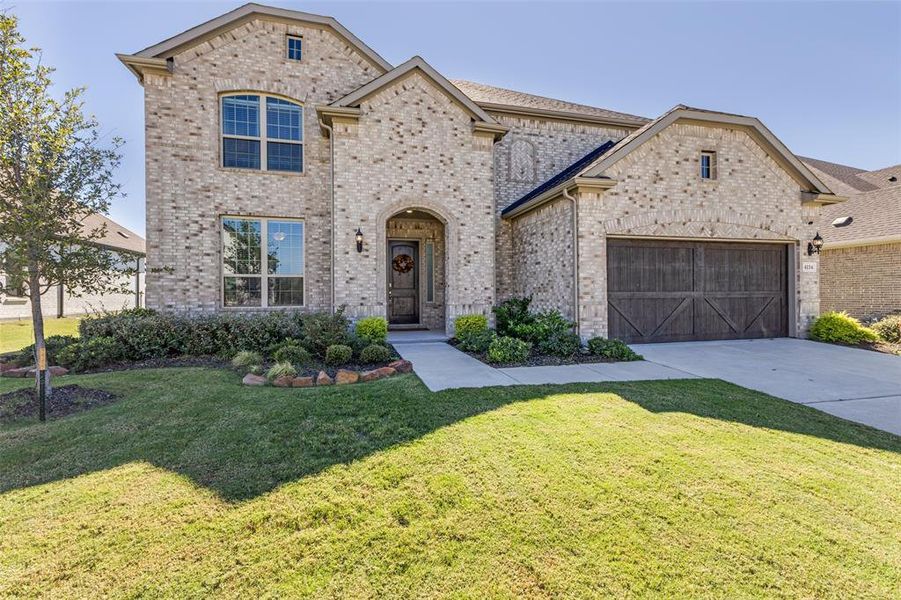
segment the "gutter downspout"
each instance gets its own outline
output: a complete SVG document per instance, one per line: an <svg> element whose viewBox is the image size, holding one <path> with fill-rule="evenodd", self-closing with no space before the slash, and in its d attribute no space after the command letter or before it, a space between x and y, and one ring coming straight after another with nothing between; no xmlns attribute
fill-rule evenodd
<svg viewBox="0 0 901 600"><path fill-rule="evenodd" d="M580 317L579 294L579 261L578 238L578 214L577 199L564 187L561 195L572 203L573 213L572 218L573 240L573 301L574 303L573 310L576 334L580 334Z"/></svg>
<svg viewBox="0 0 901 600"><path fill-rule="evenodd" d="M321 128L328 131L330 150L330 182L329 186L330 192L330 294L330 310L333 314L335 310L335 193L334 176L335 172L334 163L334 149L333 128L325 123L322 119L319 119L319 124Z"/></svg>

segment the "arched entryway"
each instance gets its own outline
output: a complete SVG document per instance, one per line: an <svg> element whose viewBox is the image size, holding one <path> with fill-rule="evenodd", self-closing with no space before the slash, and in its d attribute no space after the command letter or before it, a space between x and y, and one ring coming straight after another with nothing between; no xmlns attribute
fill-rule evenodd
<svg viewBox="0 0 901 600"><path fill-rule="evenodd" d="M394 329L423 328L446 331L447 283L448 279L447 256L447 226L444 220L431 210L419 207L411 207L396 212L387 219L385 225L385 274L386 312L390 328Z"/></svg>

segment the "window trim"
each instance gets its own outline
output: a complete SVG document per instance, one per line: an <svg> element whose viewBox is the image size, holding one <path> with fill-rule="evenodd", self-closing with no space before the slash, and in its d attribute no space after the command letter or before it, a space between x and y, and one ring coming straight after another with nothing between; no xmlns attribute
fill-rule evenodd
<svg viewBox="0 0 901 600"><path fill-rule="evenodd" d="M285 57L288 60L294 62L302 62L304 54L304 40L303 35L297 34L286 34ZM292 39L300 41L301 51L300 58L291 58L290 53L290 41Z"/></svg>
<svg viewBox="0 0 901 600"><path fill-rule="evenodd" d="M306 278L307 257L306 252L306 223L304 218L290 217L230 214L222 214L219 219L220 253L219 261L220 275L220 307L225 310L245 311L264 310L278 310L302 308L307 307ZM224 223L226 219L234 219L260 222L260 234L261 238L260 251L260 274L225 274L225 246ZM268 261L264 255L268 250L268 226L270 221L302 223L301 237L303 270L300 274L268 275ZM261 301L260 305L248 306L228 306L225 301L225 277L251 277L260 279ZM302 277L302 304L269 306L268 293L268 281L269 277Z"/></svg>
<svg viewBox="0 0 901 600"><path fill-rule="evenodd" d="M715 151L704 150L700 152L699 161L699 169L698 173L701 180L708 181L715 181L717 178L717 160ZM709 172L708 177L704 177L704 158L709 157L709 163L708 168Z"/></svg>
<svg viewBox="0 0 901 600"><path fill-rule="evenodd" d="M219 146L219 168L230 171L271 173L283 175L303 175L306 171L305 131L304 124L306 110L304 103L292 98L277 94L250 90L238 90L220 93L218 102L219 110L218 128ZM224 100L229 97L249 95L259 97L259 137L228 134L224 134ZM271 98L291 102L300 108L300 140L288 140L268 137L267 108L266 98ZM229 166L225 166L225 138L260 142L260 168L253 168ZM292 144L301 146L301 171L277 170L269 170L268 165L268 144L270 142Z"/></svg>

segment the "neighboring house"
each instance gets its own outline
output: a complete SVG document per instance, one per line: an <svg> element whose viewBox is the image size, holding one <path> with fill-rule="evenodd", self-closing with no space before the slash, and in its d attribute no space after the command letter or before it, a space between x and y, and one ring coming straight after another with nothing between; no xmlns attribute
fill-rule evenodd
<svg viewBox="0 0 901 600"><path fill-rule="evenodd" d="M822 209L819 228L824 241L821 257L821 310L840 310L864 320L877 319L889 314L901 313L901 164L871 172L833 163L803 158L806 163L825 180L829 180L830 187L849 197L849 201ZM851 223L837 228L833 222L841 222L849 217Z"/></svg>
<svg viewBox="0 0 901 600"><path fill-rule="evenodd" d="M144 273L145 241L142 237L102 215L94 214L84 219L82 226L84 231L89 232L95 231L105 225L105 236L92 242L117 253L121 261L136 269L137 273L127 277L133 290L128 293L86 294L77 289L71 290L66 285L56 285L42 295L41 302L42 313L47 317L60 317L107 311L114 311L143 305L144 287ZM21 295L3 294L0 298L0 320L9 319L31 319L31 302L24 294L24 289ZM7 276L0 273L5 285L14 285L8 281Z"/></svg>
<svg viewBox="0 0 901 600"><path fill-rule="evenodd" d="M818 256L806 256L820 206L842 200L755 118L678 106L655 120L464 81L449 81L418 56L395 68L332 18L249 4L120 60L139 78L145 93L148 259L147 306L163 310L197 312L266 310L290 307L319 311L345 305L350 316L385 315L393 327L422 326L450 331L456 315L489 312L495 303L510 296L531 295L537 308L557 308L576 322L581 336L607 335L635 342L802 335L819 309Z"/></svg>

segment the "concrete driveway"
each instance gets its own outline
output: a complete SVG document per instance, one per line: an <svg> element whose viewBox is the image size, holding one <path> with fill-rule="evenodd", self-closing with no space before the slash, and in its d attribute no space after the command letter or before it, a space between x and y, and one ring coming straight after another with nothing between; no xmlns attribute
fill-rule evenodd
<svg viewBox="0 0 901 600"><path fill-rule="evenodd" d="M697 342L634 345L634 349L650 361L700 377L720 379L791 401L808 405L833 415L901 435L901 357L799 339L781 338L779 339Z"/></svg>

